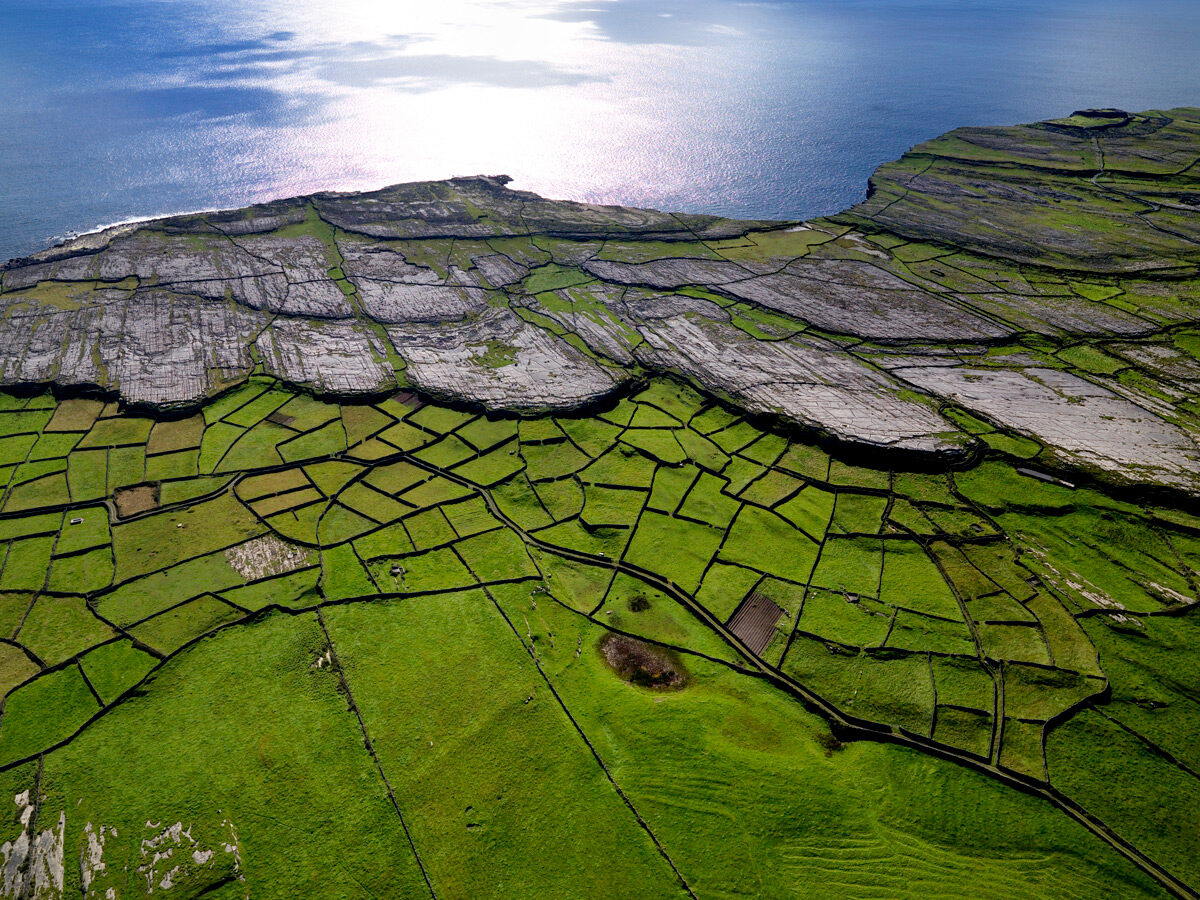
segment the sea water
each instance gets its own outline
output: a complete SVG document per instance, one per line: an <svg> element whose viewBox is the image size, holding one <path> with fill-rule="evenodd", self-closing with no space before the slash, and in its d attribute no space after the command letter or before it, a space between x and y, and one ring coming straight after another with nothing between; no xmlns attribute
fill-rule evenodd
<svg viewBox="0 0 1200 900"><path fill-rule="evenodd" d="M1200 3L1189 0L777 0L433 0L406 2L271 0L0 0L0 259L30 252L67 233L125 219L251 202L325 189L369 189L395 182L470 174L510 174L516 186L554 197L751 217L799 218L838 210L862 198L871 170L918 142L960 125L1027 122L1097 105L1141 109L1200 103Z"/></svg>

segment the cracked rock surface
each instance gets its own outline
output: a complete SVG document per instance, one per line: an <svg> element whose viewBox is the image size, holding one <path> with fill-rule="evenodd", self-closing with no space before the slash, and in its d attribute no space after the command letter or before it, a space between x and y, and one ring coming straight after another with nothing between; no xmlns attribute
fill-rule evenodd
<svg viewBox="0 0 1200 900"><path fill-rule="evenodd" d="M1142 472L1146 480L1174 487L1189 487L1200 468L1200 448L1187 433L1144 408L1073 374L1051 369L1031 368L1023 370L944 367L900 368L896 373L926 390L950 398L1017 431L1032 436L1066 456L1101 469L1118 473Z"/></svg>
<svg viewBox="0 0 1200 900"><path fill-rule="evenodd" d="M731 326L683 316L675 316L645 325L646 345L638 354L646 363L688 374L709 391L726 394L751 412L783 414L844 440L913 451L946 452L961 446L960 436L929 404L901 397L893 380L836 349L803 339L768 343L753 340Z"/></svg>
<svg viewBox="0 0 1200 900"><path fill-rule="evenodd" d="M408 361L408 374L413 384L435 397L476 402L495 409L530 410L573 408L613 392L623 378L557 337L527 323L506 310L495 309L469 322L461 323L452 333L437 325L391 326L387 332L398 352Z"/></svg>

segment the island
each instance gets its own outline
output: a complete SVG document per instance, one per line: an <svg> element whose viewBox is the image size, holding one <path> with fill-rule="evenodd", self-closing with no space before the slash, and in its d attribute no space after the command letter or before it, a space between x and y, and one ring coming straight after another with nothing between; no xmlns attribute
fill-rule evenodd
<svg viewBox="0 0 1200 900"><path fill-rule="evenodd" d="M1103 108L1026 126L956 129L879 168L862 204L807 222L750 221L543 199L489 175L311 196L117 226L76 238L0 268L0 809L0 897L629 897L842 896L1200 897L1200 202L1200 108L1135 113Z"/></svg>

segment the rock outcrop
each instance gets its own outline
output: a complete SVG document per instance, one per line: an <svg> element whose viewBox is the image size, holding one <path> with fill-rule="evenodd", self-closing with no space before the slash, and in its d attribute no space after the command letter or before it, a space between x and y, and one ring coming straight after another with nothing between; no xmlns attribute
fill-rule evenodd
<svg viewBox="0 0 1200 900"><path fill-rule="evenodd" d="M1097 109L1035 125L955 130L878 169L866 201L832 218L802 224L747 221L549 200L507 187L503 175L401 185L366 194L324 193L251 207L115 227L6 264L0 272L0 383L98 386L133 403L163 408L194 406L259 370L316 391L349 397L407 386L440 398L522 413L577 408L618 390L641 371L671 372L755 413L770 414L851 445L942 455L964 454L975 440L960 414L1041 443L1046 465L1082 469L1114 482L1200 492L1197 311L1200 305L1200 110L1137 113Z"/></svg>

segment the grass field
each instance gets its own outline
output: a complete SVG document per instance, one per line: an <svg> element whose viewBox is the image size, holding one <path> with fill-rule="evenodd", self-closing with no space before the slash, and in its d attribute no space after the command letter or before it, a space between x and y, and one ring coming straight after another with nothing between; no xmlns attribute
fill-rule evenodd
<svg viewBox="0 0 1200 900"><path fill-rule="evenodd" d="M798 896L978 897L1162 896L1155 881L1053 804L1052 788L1176 877L1200 884L1192 798L1200 801L1192 656L1200 537L1187 512L1030 479L995 457L956 473L874 470L744 419L676 382L653 381L606 413L518 421L431 405L326 403L258 377L189 418L157 421L91 401L15 396L0 414L0 447L12 457L0 520L0 777L39 800L28 823L17 803L8 835L51 848L13 864L24 879L49 852L65 860L62 895L126 897L169 890L169 896ZM609 633L686 673L671 691L630 684L599 649ZM785 610L760 658L741 645L725 623L753 590ZM1023 780L1027 794L984 771Z"/></svg>

